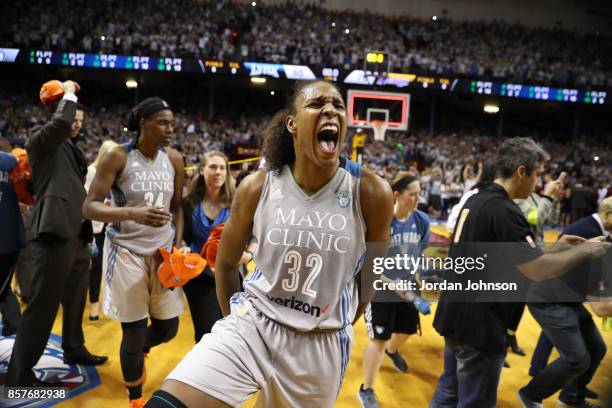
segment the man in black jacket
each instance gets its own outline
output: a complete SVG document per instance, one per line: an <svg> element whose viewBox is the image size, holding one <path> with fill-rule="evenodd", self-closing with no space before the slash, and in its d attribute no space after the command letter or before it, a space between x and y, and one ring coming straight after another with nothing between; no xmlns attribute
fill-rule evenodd
<svg viewBox="0 0 612 408"><path fill-rule="evenodd" d="M91 355L85 347L81 321L85 299L89 259L86 246L91 240L91 224L83 221L81 206L86 195L83 185L86 172L86 161L83 154L74 142L72 128L77 112L77 84L70 80L61 84L63 95L51 120L41 128L33 130L26 145L33 174L32 184L36 202L26 235L32 255L33 271L32 292L14 343L7 375L7 386L47 386L52 384L35 378L32 369L44 351L61 301L64 309L63 336L64 362L69 363L96 365L104 363L108 358Z"/></svg>

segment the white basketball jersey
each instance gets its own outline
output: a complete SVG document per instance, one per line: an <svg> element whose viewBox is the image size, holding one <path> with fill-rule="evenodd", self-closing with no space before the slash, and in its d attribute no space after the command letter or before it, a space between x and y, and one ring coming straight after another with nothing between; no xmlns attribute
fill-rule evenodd
<svg viewBox="0 0 612 408"><path fill-rule="evenodd" d="M163 149L159 150L154 160L147 159L133 144L124 145L127 155L126 164L118 176L112 188L113 205L119 207L164 206L165 211L169 212L174 191L174 182L175 170L167 154ZM151 255L161 248L171 248L175 235L173 223L168 223L162 227L154 227L143 225L130 220L110 224L107 230L107 236L113 243L140 255Z"/></svg>
<svg viewBox="0 0 612 408"><path fill-rule="evenodd" d="M280 173L269 172L266 176L264 185L254 218L253 233L258 243L254 258L257 268L245 281L245 291L255 306L271 319L301 331L310 331L314 329L339 329L352 323L359 301L355 277L360 269L365 251L365 225L361 212L359 196L361 166L342 158L340 167L330 181L316 193L309 196L296 183L289 167L285 166Z"/></svg>

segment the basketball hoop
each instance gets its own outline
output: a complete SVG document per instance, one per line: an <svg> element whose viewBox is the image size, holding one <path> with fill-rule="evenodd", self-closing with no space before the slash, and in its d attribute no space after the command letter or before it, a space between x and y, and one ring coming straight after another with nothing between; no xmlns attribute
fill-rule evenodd
<svg viewBox="0 0 612 408"><path fill-rule="evenodd" d="M374 120L370 122L370 123L374 132L374 140L377 141L384 141L385 139L385 133L388 127L388 126L384 121L378 120Z"/></svg>

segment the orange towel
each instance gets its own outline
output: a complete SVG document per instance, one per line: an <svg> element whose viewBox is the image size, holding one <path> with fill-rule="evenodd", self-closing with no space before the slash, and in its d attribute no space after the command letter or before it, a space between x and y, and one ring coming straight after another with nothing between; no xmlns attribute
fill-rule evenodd
<svg viewBox="0 0 612 408"><path fill-rule="evenodd" d="M162 263L159 267L157 272L159 280L164 286L173 288L174 287L182 286L192 279L200 275L206 266L207 262L200 255L192 253L185 255L181 254L177 248L173 247L172 254L163 248L158 249L163 259Z"/></svg>
<svg viewBox="0 0 612 408"><path fill-rule="evenodd" d="M200 253L203 258L205 258L209 265L214 269L216 265L216 259L219 245L224 224L219 224L218 226L211 230L211 233L208 239L205 243Z"/></svg>
<svg viewBox="0 0 612 408"><path fill-rule="evenodd" d="M18 159L18 165L11 171L11 179L19 202L30 205L33 205L35 200L30 190L30 186L32 179L32 170L29 164L27 152L21 148L14 148L11 153Z"/></svg>

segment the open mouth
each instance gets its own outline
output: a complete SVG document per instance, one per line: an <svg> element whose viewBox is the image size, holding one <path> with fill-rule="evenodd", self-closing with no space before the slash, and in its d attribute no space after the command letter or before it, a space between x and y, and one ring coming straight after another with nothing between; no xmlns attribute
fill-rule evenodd
<svg viewBox="0 0 612 408"><path fill-rule="evenodd" d="M339 127L335 124L330 123L322 126L317 134L317 139L318 145L321 151L325 153L333 153L337 150L339 133Z"/></svg>

